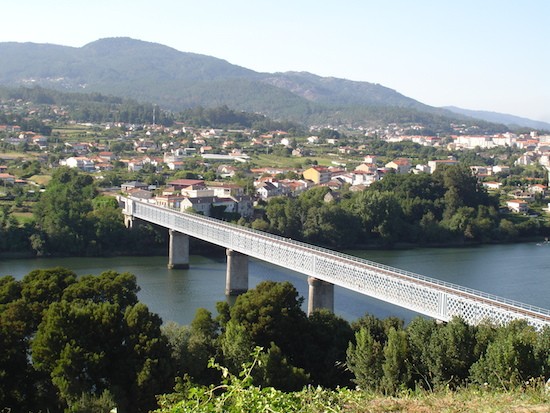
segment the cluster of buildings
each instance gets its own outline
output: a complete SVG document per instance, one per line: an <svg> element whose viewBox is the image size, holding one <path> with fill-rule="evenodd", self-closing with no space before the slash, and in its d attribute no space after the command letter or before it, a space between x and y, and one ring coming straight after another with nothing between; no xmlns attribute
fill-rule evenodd
<svg viewBox="0 0 550 413"><path fill-rule="evenodd" d="M193 210L206 216L214 216L216 209L225 213L232 213L247 218L251 217L254 211L252 198L244 194L244 189L239 185L221 182L211 182L207 184L204 180L190 179L178 179L168 182L166 187L155 194L150 186L144 183L135 181L126 183L121 186L121 190L128 195L156 205L182 211Z"/></svg>

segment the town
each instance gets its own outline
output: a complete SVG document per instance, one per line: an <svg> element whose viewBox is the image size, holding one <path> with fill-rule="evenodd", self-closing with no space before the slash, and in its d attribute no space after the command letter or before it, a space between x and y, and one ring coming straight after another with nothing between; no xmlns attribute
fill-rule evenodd
<svg viewBox="0 0 550 413"><path fill-rule="evenodd" d="M33 119L34 131L27 130L19 124L0 124L0 197L7 199L24 196L30 198L48 182L43 171L53 167L66 166L91 174L104 190L117 190L162 206L183 210L192 210L208 216L221 211L249 219L253 216L255 204L281 195L294 197L314 187L328 187L332 197L342 190L361 191L388 174L431 174L443 165L466 163L487 191L500 194L501 207L518 214L538 214L550 211L547 185L550 173L550 135L532 131L517 133L476 134L476 128L457 124L450 125L454 133L443 136L422 135L424 127L418 124L405 127L393 124L378 128L334 129L329 125L298 133L280 130L264 132L250 129L223 129L208 127L194 127L177 121L168 127L154 123L154 113L150 124L106 123L80 123L70 120L68 108L20 101L3 101L1 108L5 114L18 113L18 119ZM35 131L44 129L48 135Z"/></svg>

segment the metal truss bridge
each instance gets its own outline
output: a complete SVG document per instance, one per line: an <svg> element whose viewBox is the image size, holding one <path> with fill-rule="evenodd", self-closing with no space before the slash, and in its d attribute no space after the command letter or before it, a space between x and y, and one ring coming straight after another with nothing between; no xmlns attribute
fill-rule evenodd
<svg viewBox="0 0 550 413"><path fill-rule="evenodd" d="M445 322L457 316L474 325L484 321L488 321L497 324L503 324L515 319L524 319L538 330L550 325L550 310L529 305L489 294L341 253L259 231L254 230L195 214L176 211L130 198L119 197L124 204L123 212L127 218L137 218L226 248L309 276L319 280L367 295Z"/></svg>

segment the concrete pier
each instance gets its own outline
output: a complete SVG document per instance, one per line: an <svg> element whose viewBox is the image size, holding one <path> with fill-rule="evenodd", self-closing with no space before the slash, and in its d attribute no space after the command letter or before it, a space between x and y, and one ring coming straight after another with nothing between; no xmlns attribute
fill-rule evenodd
<svg viewBox="0 0 550 413"><path fill-rule="evenodd" d="M189 269L189 236L185 234L178 232L174 230L169 230L170 239L169 240L169 254L168 269Z"/></svg>
<svg viewBox="0 0 550 413"><path fill-rule="evenodd" d="M309 276L308 279L309 288L308 301L308 317L314 310L324 308L334 312L334 284Z"/></svg>
<svg viewBox="0 0 550 413"><path fill-rule="evenodd" d="M227 248L226 252L227 258L226 281L225 295L238 295L247 291L248 289L248 264L249 258L248 256Z"/></svg>

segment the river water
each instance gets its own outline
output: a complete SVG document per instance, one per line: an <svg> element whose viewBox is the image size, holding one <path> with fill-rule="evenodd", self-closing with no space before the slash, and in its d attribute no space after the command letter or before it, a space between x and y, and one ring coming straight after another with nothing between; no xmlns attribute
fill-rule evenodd
<svg viewBox="0 0 550 413"><path fill-rule="evenodd" d="M511 299L545 308L550 308L550 244L523 243L518 244L457 248L419 249L383 251L349 251L347 252L370 260ZM97 275L106 270L134 273L141 288L139 299L149 306L150 310L160 315L165 322L174 321L180 324L190 324L197 308L205 308L215 313L215 302L225 300L225 255L214 256L190 255L190 270L167 270L167 256L141 257L0 259L0 275L12 275L19 280L33 269L63 266L80 275L89 274ZM336 286L335 291L335 313L352 322L368 312L378 317L397 316L408 321L418 314ZM290 281L307 301L308 284L306 276L261 261L251 260L249 266L249 288L253 287L263 280ZM308 304L304 301L304 310Z"/></svg>

